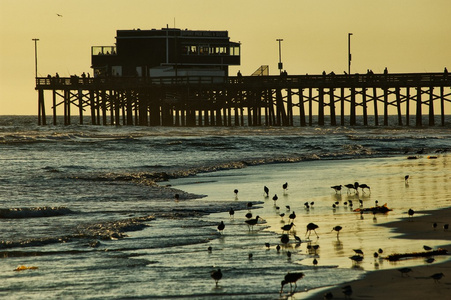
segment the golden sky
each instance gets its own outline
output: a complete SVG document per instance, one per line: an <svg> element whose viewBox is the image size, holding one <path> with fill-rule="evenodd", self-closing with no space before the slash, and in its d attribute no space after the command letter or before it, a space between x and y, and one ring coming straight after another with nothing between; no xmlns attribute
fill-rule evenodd
<svg viewBox="0 0 451 300"><path fill-rule="evenodd" d="M90 47L96 45L114 45L117 29L159 29L167 26L195 30L228 30L231 41L242 42L241 66L230 67L230 74L235 74L239 69L243 75L249 75L261 65L270 65L270 74L278 74L278 38L282 38L282 61L288 74L319 74L325 71L339 74L347 69L348 33L351 31L352 73L366 73L367 69L372 69L375 73L382 72L386 66L391 73L428 72L442 72L445 66L451 70L451 0L445 0L229 0L225 1L207 0L0 0L0 115L37 115L37 93L34 89L35 58L33 38L38 38L38 76L59 73L61 77L90 71Z"/></svg>

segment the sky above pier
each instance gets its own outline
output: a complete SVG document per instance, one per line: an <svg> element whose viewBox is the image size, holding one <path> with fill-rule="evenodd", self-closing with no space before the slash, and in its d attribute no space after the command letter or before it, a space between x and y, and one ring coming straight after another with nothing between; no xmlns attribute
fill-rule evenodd
<svg viewBox="0 0 451 300"><path fill-rule="evenodd" d="M351 50L352 56L351 73L366 73L369 68L376 73L382 72L386 66L391 73L432 72L442 72L446 66L451 71L451 0L286 0L282 1L266 0L225 1L207 0L98 0L94 1L88 0L0 0L0 115L37 115L37 93L35 89L35 45L32 39L37 38L38 60L38 77L58 72L60 76L79 75L84 72L92 74L90 52L91 46L99 45L103 46L114 45L117 29L160 29L166 26L194 30L228 30L231 41L241 42L241 66L230 67L230 74L235 74L239 69L243 75L249 75L262 65L269 65L271 75L278 75L279 46L276 39L283 39L281 46L282 63L289 75L319 74L324 71L342 74L348 67L348 33L354 33L351 37Z"/></svg>

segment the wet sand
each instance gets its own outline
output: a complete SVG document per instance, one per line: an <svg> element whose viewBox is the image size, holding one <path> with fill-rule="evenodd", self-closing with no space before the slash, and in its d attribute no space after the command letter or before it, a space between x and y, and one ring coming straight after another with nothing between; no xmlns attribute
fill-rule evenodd
<svg viewBox="0 0 451 300"><path fill-rule="evenodd" d="M432 299L451 299L451 261L448 260L442 263L434 263L415 267L411 267L412 271L404 275L398 270L402 267L395 269L383 270L370 272L362 279L343 284L339 286L319 291L311 291L302 299L325 299L324 295L329 292L333 294L333 299L347 299L343 293L342 287L349 285L352 287L352 291L351 299ZM424 240L424 244L427 245L429 240L443 240L450 241L450 244L440 246L451 252L451 230L443 230L443 224L451 224L451 207L446 209L424 212L426 215L410 218L406 218L400 221L382 224L390 228L395 232L402 235L397 238L404 238L420 240ZM446 275L437 282L430 276L437 273L442 273ZM435 229L430 225L437 222L437 228ZM399 253L403 253L403 249L399 249Z"/></svg>

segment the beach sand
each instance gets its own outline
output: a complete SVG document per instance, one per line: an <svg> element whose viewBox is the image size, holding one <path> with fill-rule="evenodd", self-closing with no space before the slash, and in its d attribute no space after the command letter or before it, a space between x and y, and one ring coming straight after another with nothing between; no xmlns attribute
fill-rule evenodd
<svg viewBox="0 0 451 300"><path fill-rule="evenodd" d="M328 292L333 293L333 299L410 299L451 299L451 261L448 260L442 263L431 264L415 267L411 267L412 271L404 276L398 269L394 269L375 271L368 273L364 278L331 288L322 290L303 299L325 299L324 294ZM423 240L425 245L427 245L428 240L443 240L450 241L449 245L443 245L440 247L451 251L451 229L445 232L442 225L451 223L451 208L434 211L422 212L427 214L417 217L407 218L400 221L383 224L385 226L392 228L395 233L403 234L398 238L405 238ZM351 296L346 298L341 288L347 285L351 285L353 292ZM430 276L437 273L443 273L445 276L436 282ZM435 231L431 226L435 221L438 225ZM399 249L401 254L403 249Z"/></svg>

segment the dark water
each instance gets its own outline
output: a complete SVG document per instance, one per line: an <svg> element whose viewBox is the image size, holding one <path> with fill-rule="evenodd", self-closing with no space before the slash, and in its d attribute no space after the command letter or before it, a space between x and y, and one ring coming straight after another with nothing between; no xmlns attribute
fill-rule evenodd
<svg viewBox="0 0 451 300"><path fill-rule="evenodd" d="M35 126L35 117L1 116L0 121L0 222L1 233L0 254L2 258L0 296L10 299L41 298L119 299L128 298L200 298L279 299L280 281L286 273L300 268L300 261L309 254L291 245L295 258L287 259L287 248L275 255L274 249L267 250L263 241L278 242L279 232L274 231L273 204L262 196L263 183L290 181L290 194L285 199L279 186L278 195L289 203L298 192L302 202L292 203L293 207L320 196L319 186L321 182L349 178L355 166L364 161L376 168L381 163L395 162L406 155L445 155L451 148L451 128L445 127L416 129L409 127L369 127L215 128L167 128L163 127ZM335 284L360 276L362 272L353 268L337 268L342 262L329 262L320 267L321 273L304 264L301 269L310 275L302 290ZM253 213L263 213L263 222L254 230L249 230L243 218L248 201L255 203ZM209 273L216 268L222 268L224 277L216 289ZM219 234L216 229L219 219L228 221L224 235ZM12 271L20 265L37 266L34 270ZM231 220L227 212L233 206L238 213ZM329 212L318 208L316 218ZM240 192L236 199L232 192L238 185ZM324 170L316 172L302 174L303 170ZM249 261L247 253L253 253L254 258ZM179 202L174 199L175 193L180 195ZM435 207L443 207L447 203L438 203ZM214 248L211 253L206 250L209 245ZM345 175L337 166L347 170ZM386 171L378 171L381 178Z"/></svg>

